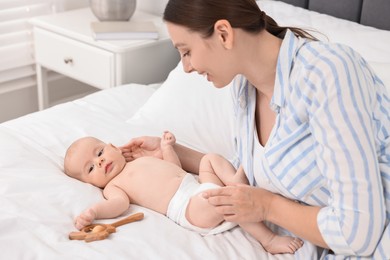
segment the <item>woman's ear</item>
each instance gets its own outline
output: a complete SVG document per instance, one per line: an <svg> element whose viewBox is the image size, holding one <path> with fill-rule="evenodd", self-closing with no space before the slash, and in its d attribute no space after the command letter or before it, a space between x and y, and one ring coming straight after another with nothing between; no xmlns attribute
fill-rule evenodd
<svg viewBox="0 0 390 260"><path fill-rule="evenodd" d="M220 41L226 49L230 49L233 47L233 43L234 33L233 29L228 20L223 19L217 21L214 26L214 34L215 32L217 36Z"/></svg>

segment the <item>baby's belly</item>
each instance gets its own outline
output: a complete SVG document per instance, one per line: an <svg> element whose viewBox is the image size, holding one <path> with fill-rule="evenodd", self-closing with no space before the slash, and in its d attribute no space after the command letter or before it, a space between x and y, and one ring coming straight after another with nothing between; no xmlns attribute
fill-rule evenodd
<svg viewBox="0 0 390 260"><path fill-rule="evenodd" d="M151 209L160 213L166 215L167 209L170 201L178 189L180 185L184 175L179 175L181 176L176 176L167 180L163 178L158 178L156 175L154 179L150 179L142 184L135 188L135 192L131 192L130 197L131 203Z"/></svg>

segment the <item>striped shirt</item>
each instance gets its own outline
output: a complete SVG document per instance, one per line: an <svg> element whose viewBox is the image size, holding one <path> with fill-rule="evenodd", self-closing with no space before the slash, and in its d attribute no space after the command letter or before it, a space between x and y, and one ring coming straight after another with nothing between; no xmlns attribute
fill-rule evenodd
<svg viewBox="0 0 390 260"><path fill-rule="evenodd" d="M271 189L291 199L307 204L321 207L317 220L320 231L326 243L338 255L369 255L375 259L390 259L390 99L384 85L361 56L346 46L298 38L289 30L284 39L279 53L274 91L270 106L276 114L275 124L266 145L262 147L263 152L254 157L255 146L260 145L255 139L255 113L256 89L241 75L236 76L232 85L232 94L235 106L234 111L236 118L235 142L237 154L236 166L242 163L251 185L268 180ZM254 173L254 160L261 162L256 169L262 171ZM331 259L333 255L327 255L326 259Z"/></svg>

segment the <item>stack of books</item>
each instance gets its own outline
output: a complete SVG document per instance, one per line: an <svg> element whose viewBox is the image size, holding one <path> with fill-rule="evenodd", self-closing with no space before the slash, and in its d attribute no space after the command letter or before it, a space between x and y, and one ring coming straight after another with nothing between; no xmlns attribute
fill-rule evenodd
<svg viewBox="0 0 390 260"><path fill-rule="evenodd" d="M103 21L99 22L92 22L91 27L94 39L97 40L131 40L154 39L158 39L159 37L158 30L153 22L143 21Z"/></svg>

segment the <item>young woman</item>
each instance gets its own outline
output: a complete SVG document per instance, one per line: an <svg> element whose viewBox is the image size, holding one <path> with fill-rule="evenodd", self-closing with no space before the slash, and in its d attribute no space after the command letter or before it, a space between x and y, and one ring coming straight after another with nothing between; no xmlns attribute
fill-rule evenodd
<svg viewBox="0 0 390 260"><path fill-rule="evenodd" d="M238 163L236 167L242 165L251 185L232 185L210 191L205 196L225 220L239 223L269 221L324 249L322 257L351 256L365 256L376 259L390 259L390 229L388 224L390 217L390 100L386 88L360 55L347 46L317 41L307 33L297 28L280 27L260 9L254 0L169 0L163 15L173 43L180 53L185 72L202 73L219 89L233 81L232 86L237 126L236 140ZM133 140L122 148L127 160L148 154L159 156L159 137L141 137ZM185 169L196 173L202 154L176 144L175 148Z"/></svg>

